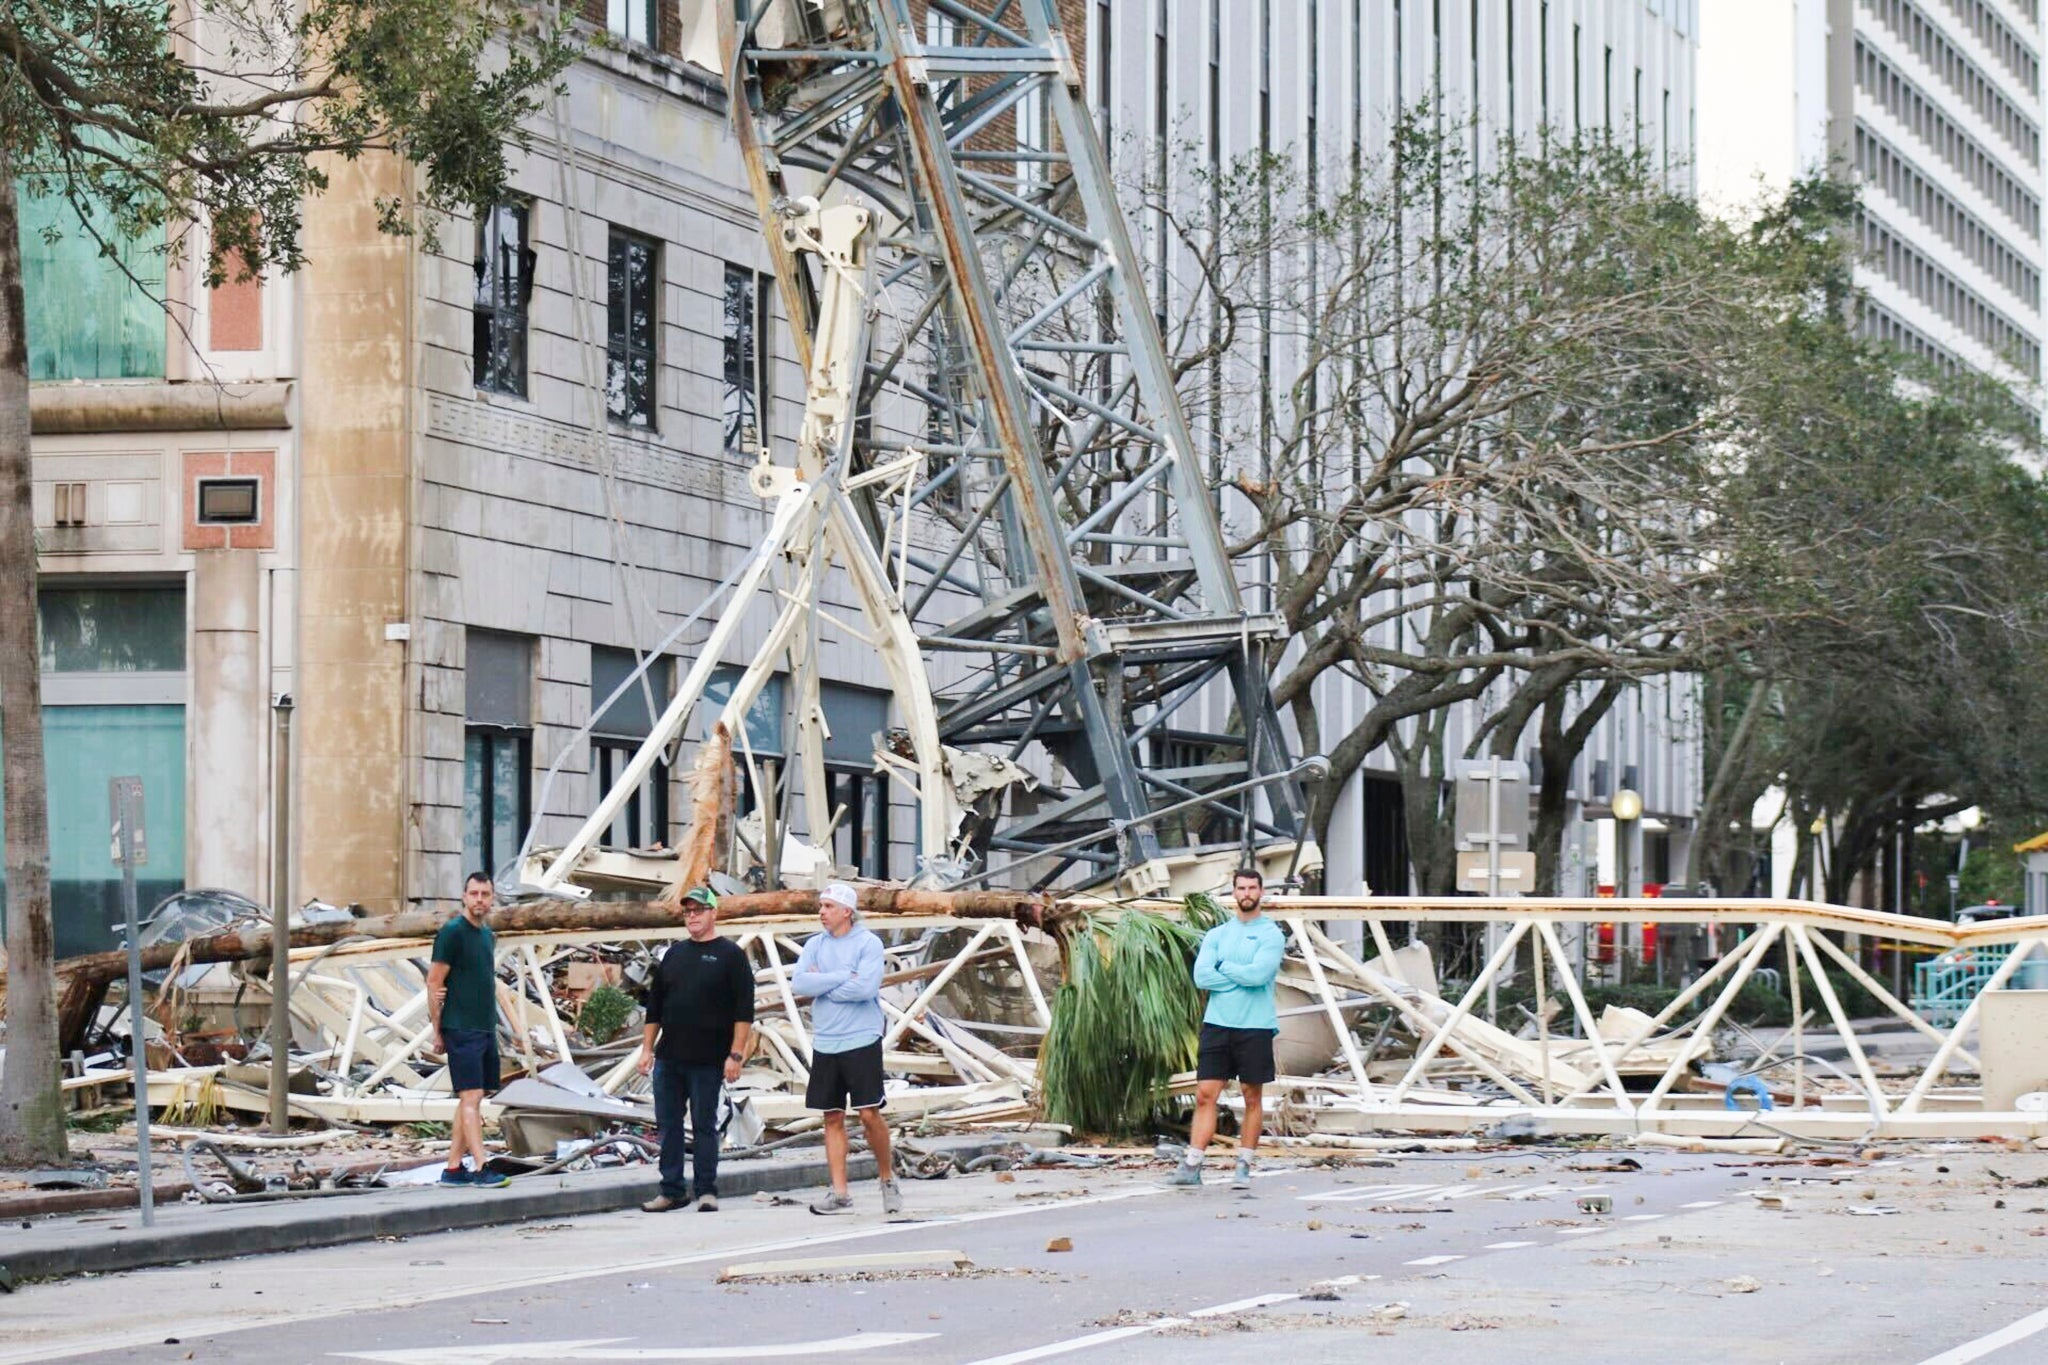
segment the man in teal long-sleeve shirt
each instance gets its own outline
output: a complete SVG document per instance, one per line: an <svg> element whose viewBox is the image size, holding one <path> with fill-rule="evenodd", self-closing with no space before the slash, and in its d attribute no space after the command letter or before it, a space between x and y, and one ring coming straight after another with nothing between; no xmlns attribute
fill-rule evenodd
<svg viewBox="0 0 2048 1365"><path fill-rule="evenodd" d="M1273 1042L1279 1027L1273 988L1286 947L1280 928L1262 913L1264 887L1261 872L1248 866L1232 878L1236 915L1205 933L1193 971L1195 985L1209 993L1200 1033L1197 1073L1197 1106L1186 1156L1170 1180L1174 1185L1199 1186L1207 1146L1214 1137L1220 1096L1228 1080L1239 1080L1244 1104L1239 1153L1231 1185L1235 1189L1250 1189L1252 1164L1262 1127L1262 1089L1276 1076Z"/></svg>

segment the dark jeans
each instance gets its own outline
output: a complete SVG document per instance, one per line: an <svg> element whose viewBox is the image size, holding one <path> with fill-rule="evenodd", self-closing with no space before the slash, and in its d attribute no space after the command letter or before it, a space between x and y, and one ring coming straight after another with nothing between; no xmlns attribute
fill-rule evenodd
<svg viewBox="0 0 2048 1365"><path fill-rule="evenodd" d="M723 1080L723 1065L690 1066L656 1060L652 1076L657 1126L661 1135L660 1192L679 1201L688 1197L692 1187L685 1180L685 1145L683 1127L686 1109L692 1129L694 1192L697 1197L716 1193L719 1136L716 1128L717 1111Z"/></svg>

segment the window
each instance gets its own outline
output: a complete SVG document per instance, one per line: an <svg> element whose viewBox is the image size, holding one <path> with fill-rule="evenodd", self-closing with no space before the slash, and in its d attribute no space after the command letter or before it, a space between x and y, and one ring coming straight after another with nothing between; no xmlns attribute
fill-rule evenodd
<svg viewBox="0 0 2048 1365"><path fill-rule="evenodd" d="M203 478L198 481L196 521L203 525L228 524L252 524L260 521L260 483L254 478Z"/></svg>
<svg viewBox="0 0 2048 1365"><path fill-rule="evenodd" d="M879 878L889 877L889 780L875 771L875 737L888 726L889 696L885 693L825 681L820 688L820 703L829 733L825 742L827 793L826 805L833 818L833 856L836 863L856 868L861 876Z"/></svg>
<svg viewBox="0 0 2048 1365"><path fill-rule="evenodd" d="M611 419L631 426L652 429L655 424L654 382L657 369L657 244L648 238L613 228L609 236L606 402Z"/></svg>
<svg viewBox="0 0 2048 1365"><path fill-rule="evenodd" d="M768 353L766 320L769 316L769 277L744 266L727 264L724 271L723 328L723 407L724 449L731 454L750 454L768 441Z"/></svg>
<svg viewBox="0 0 2048 1365"><path fill-rule="evenodd" d="M607 27L610 32L634 42L654 47L658 34L658 26L655 0L607 0Z"/></svg>
<svg viewBox="0 0 2048 1365"><path fill-rule="evenodd" d="M142 778L149 859L138 871L138 902L146 907L185 887L186 758L186 594L182 583L172 584L41 588L38 593L51 903L56 951L61 957L117 947L122 883L108 856L108 782L114 776Z"/></svg>
<svg viewBox="0 0 2048 1365"><path fill-rule="evenodd" d="M535 253L528 243L529 207L521 204L496 206L485 212L478 226L474 315L473 357L476 388L524 398L527 390L527 313L532 289Z"/></svg>
<svg viewBox="0 0 2048 1365"><path fill-rule="evenodd" d="M62 194L29 194L24 187L19 200L20 240L31 380L160 378L165 375L166 320L160 302L166 284L161 229L146 239L125 239L115 229L110 214L93 210L86 221ZM111 259L101 254L102 239L114 250Z"/></svg>
<svg viewBox="0 0 2048 1365"><path fill-rule="evenodd" d="M648 695L651 691L655 708L665 707L671 695L671 661L664 657L651 660L645 679L635 680L609 709L598 715L597 708L635 673L636 661L631 650L593 646L591 660L590 705L595 721L592 732L592 807L611 790L653 728L657 713L649 710ZM657 761L632 792L601 841L609 847L645 848L668 840L670 769L666 761Z"/></svg>
<svg viewBox="0 0 2048 1365"><path fill-rule="evenodd" d="M178 586L45 588L38 591L40 665L44 673L176 673L186 668L186 616L184 587Z"/></svg>
<svg viewBox="0 0 2048 1365"><path fill-rule="evenodd" d="M744 724L745 737L735 735L733 747L736 765L743 770L745 766L745 750L750 749L755 757L778 757L782 754L783 702L783 678L771 675L747 711ZM736 666L725 665L715 669L706 683L696 711L698 737L702 738L720 716L745 670Z"/></svg>
<svg viewBox="0 0 2048 1365"><path fill-rule="evenodd" d="M465 869L482 869L498 874L517 856L531 818L531 642L527 637L472 630L467 633L463 848Z"/></svg>

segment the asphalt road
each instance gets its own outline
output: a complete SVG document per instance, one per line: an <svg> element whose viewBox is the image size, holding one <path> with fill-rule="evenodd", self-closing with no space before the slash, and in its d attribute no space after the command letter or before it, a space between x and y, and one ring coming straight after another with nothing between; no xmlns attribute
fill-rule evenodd
<svg viewBox="0 0 2048 1365"><path fill-rule="evenodd" d="M1402 1158L1381 1167L1264 1170L1253 1192L1165 1190L1158 1172L1024 1173L909 1185L915 1223L884 1223L867 1186L855 1218L822 1220L797 1207L739 1200L718 1214L617 1215L147 1272L31 1289L0 1301L0 1365L37 1360L288 1363L363 1360L409 1365L490 1365L502 1361L803 1360L1009 1365L1041 1360L1525 1361L1533 1354L1581 1361L1923 1361L2020 1324L2048 1302L2048 1242L1975 1251L1906 1219L1835 1217L1857 1208L1871 1174L1799 1171L1822 1184L1792 1187L1789 1211L1764 1211L1747 1191L1785 1171L1688 1155L1638 1155L1643 1171L1598 1171L1610 1155L1533 1150L1529 1154ZM765 1281L720 1282L720 1272L743 1262L960 1252L973 1266L953 1273L796 1267ZM2008 1365L2048 1358L2046 1330L1945 1359ZM1911 1185L1926 1161L1897 1163L1891 1177ZM1610 1199L1611 1213L1582 1213L1582 1198Z"/></svg>

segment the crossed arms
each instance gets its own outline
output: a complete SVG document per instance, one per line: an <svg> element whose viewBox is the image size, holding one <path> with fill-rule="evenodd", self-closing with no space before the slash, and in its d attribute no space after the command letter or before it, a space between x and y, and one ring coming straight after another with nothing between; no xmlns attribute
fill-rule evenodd
<svg viewBox="0 0 2048 1365"><path fill-rule="evenodd" d="M852 971L818 969L816 946L824 935L820 934L807 941L799 956L791 982L792 989L797 995L851 1003L878 998L884 973L884 957L880 943L872 934L864 935L858 947L856 965Z"/></svg>
<svg viewBox="0 0 2048 1365"><path fill-rule="evenodd" d="M1263 990L1275 980L1282 960L1284 945L1278 933L1261 937L1250 962L1237 962L1221 959L1216 948L1216 935L1205 935L1193 971L1193 979L1197 987L1210 992L1235 989Z"/></svg>

